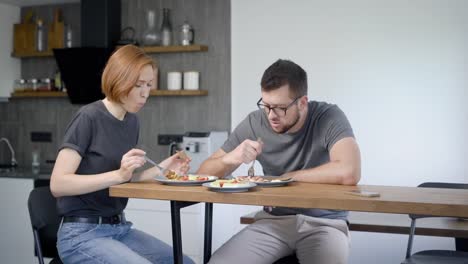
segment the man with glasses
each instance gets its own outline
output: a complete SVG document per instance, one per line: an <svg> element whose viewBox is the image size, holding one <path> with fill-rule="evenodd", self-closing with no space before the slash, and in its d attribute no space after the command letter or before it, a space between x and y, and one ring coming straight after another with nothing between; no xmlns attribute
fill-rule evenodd
<svg viewBox="0 0 468 264"><path fill-rule="evenodd" d="M300 66L289 60L278 60L266 69L261 80L261 97L257 103L259 110L252 112L236 127L222 147L201 165L199 173L217 175L223 177L230 174L243 163L249 163L257 159L261 164L265 175L276 175L304 182L334 184L355 185L360 181L360 153L351 127L345 115L336 105L314 101L308 101L307 92L307 74ZM248 226L234 236L213 254L210 263L263 263L268 264L294 253L301 263L346 263L349 251L349 236L346 211L274 207L265 207L263 211L256 215L256 222Z"/></svg>

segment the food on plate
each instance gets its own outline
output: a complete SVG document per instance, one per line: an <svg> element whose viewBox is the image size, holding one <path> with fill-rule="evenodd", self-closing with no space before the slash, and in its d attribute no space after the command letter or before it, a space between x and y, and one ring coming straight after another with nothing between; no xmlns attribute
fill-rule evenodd
<svg viewBox="0 0 468 264"><path fill-rule="evenodd" d="M229 188L234 187L239 188L244 187L248 187L250 186L248 182L244 181L240 181L236 179L231 179L229 180L217 180L211 183L210 185L213 187Z"/></svg>
<svg viewBox="0 0 468 264"><path fill-rule="evenodd" d="M247 181L256 183L259 182L274 182L278 181L279 182L281 180L270 180L260 176L239 176L235 178L239 181Z"/></svg>
<svg viewBox="0 0 468 264"><path fill-rule="evenodd" d="M205 181L210 179L211 178L207 176L197 175L188 175L189 180L196 181Z"/></svg>
<svg viewBox="0 0 468 264"><path fill-rule="evenodd" d="M178 179L176 178L180 177L176 172L172 170L168 170L168 171L165 176L167 178L172 180L174 179Z"/></svg>
<svg viewBox="0 0 468 264"><path fill-rule="evenodd" d="M171 170L167 173L166 178L170 180L181 181L205 181L210 180L210 178L209 176L197 175L191 175L193 174L185 175L179 175L174 171Z"/></svg>
<svg viewBox="0 0 468 264"><path fill-rule="evenodd" d="M280 182L289 181L292 179L290 178L283 178L277 179L276 180L277 176L239 176L235 178L239 181L247 181L257 183L276 183Z"/></svg>

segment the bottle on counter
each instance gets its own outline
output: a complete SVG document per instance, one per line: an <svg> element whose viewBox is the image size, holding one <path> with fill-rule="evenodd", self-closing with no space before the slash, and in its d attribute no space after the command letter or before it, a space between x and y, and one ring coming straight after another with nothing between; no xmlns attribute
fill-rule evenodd
<svg viewBox="0 0 468 264"><path fill-rule="evenodd" d="M170 21L170 9L166 8L164 8L163 11L163 19L161 27L162 39L162 46L168 46L172 45L172 25Z"/></svg>
<svg viewBox="0 0 468 264"><path fill-rule="evenodd" d="M72 28L70 24L66 24L65 26L64 39L64 44L65 48L72 48L73 46L73 33Z"/></svg>
<svg viewBox="0 0 468 264"><path fill-rule="evenodd" d="M32 152L32 163L31 165L33 174L39 174L40 170L40 152L38 148L36 147L35 147Z"/></svg>
<svg viewBox="0 0 468 264"><path fill-rule="evenodd" d="M41 52L43 52L47 50L47 35L46 28L44 24L42 19L38 19L37 21L36 32L36 39L35 37L36 45L36 51Z"/></svg>
<svg viewBox="0 0 468 264"><path fill-rule="evenodd" d="M64 90L63 89L63 85L62 84L60 71L57 69L55 73L54 80L54 86L55 90L60 91Z"/></svg>

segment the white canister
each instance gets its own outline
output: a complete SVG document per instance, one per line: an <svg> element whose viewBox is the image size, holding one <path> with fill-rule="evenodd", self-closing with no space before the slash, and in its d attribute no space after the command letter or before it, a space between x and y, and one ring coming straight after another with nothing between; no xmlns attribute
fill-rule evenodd
<svg viewBox="0 0 468 264"><path fill-rule="evenodd" d="M186 71L188 72L184 72L184 90L198 90L199 88L199 72L195 71Z"/></svg>
<svg viewBox="0 0 468 264"><path fill-rule="evenodd" d="M167 89L170 90L178 90L182 89L182 73L180 72L168 72L167 75Z"/></svg>

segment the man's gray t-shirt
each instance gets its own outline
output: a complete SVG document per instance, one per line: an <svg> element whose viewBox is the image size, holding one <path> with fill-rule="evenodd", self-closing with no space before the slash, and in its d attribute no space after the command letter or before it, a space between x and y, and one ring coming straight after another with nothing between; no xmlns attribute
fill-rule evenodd
<svg viewBox="0 0 468 264"><path fill-rule="evenodd" d="M119 169L122 156L131 149L135 147L138 141L139 129L139 122L137 116L131 113L126 113L124 120L118 120L108 111L103 102L100 100L84 106L74 115L66 130L63 143L59 149L69 148L77 151L82 158L81 162L76 172L81 177L87 177L86 175L103 173ZM126 206L129 198L120 198L110 197L108 188L98 191L80 195L72 196L65 196L57 199L57 206L60 215L67 216L111 216L121 213Z"/></svg>
<svg viewBox="0 0 468 264"><path fill-rule="evenodd" d="M285 173L293 171L307 169L317 167L330 161L329 153L334 144L341 139L348 137L354 137L352 129L344 113L335 105L323 102L311 101L308 104L308 112L307 117L303 126L298 132L279 134L273 131L268 121L267 117L262 110L258 110L251 113L236 127L222 147L226 153L233 150L246 139L255 140L260 137L264 143L262 152L257 158L263 167L264 175L279 176ZM320 217L336 219L346 219L347 215L347 211L276 207L270 213L276 215L302 214L316 217Z"/></svg>

